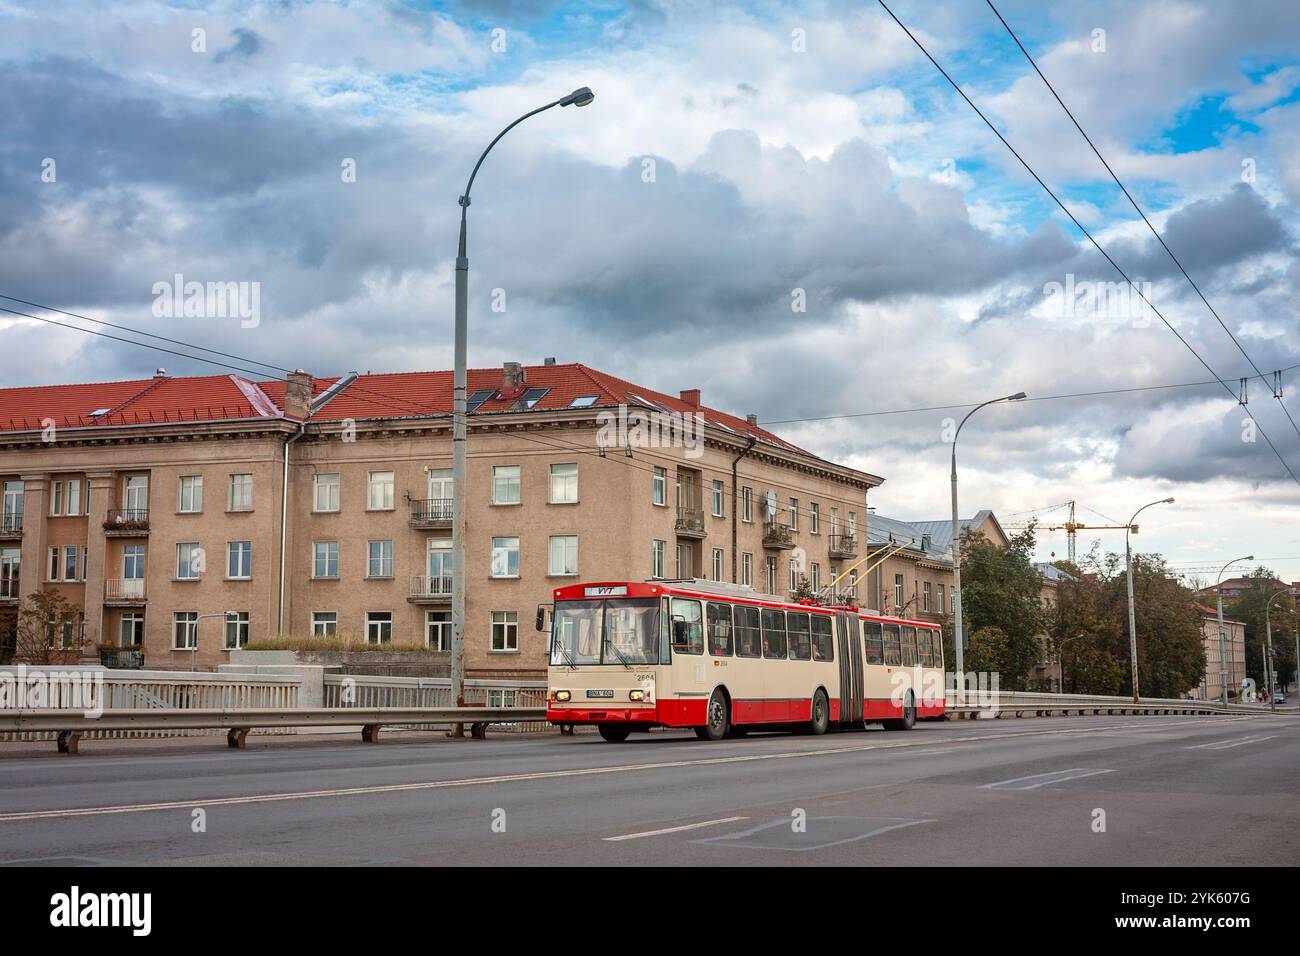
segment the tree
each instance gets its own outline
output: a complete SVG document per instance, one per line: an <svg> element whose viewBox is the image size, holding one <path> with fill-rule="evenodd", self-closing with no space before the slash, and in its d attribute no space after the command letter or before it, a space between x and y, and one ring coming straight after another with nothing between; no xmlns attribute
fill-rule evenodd
<svg viewBox="0 0 1300 956"><path fill-rule="evenodd" d="M1243 593L1230 601L1225 599L1225 615L1231 609L1231 617L1245 624L1247 675L1255 680L1260 689L1265 687L1264 659L1267 640L1267 622L1271 620L1273 631L1273 664L1277 665L1279 685L1285 679L1288 684L1293 677L1295 667L1293 642L1297 620L1295 598L1287 593L1274 598L1271 614L1266 618L1266 601L1280 590L1277 577L1267 568L1259 566L1248 576L1249 588Z"/></svg>
<svg viewBox="0 0 1300 956"><path fill-rule="evenodd" d="M1000 686L1006 690L1026 690L1030 672L1041 660L1042 648L1039 637L1045 629L1041 602L1042 576L1033 563L1035 536L1032 526L1011 538L1005 548L998 546L979 533L968 530L961 539L962 580L961 599L965 624L970 628L974 653L974 635L984 629L1000 632L1002 639L993 641L997 655L986 658L987 668L976 668L970 659L963 661L968 670L990 669L1000 673Z"/></svg>
<svg viewBox="0 0 1300 956"><path fill-rule="evenodd" d="M79 660L84 643L83 628L84 615L81 607L69 601L56 591L40 590L29 594L19 607L15 626L12 658L15 662L33 665L66 664L75 663Z"/></svg>

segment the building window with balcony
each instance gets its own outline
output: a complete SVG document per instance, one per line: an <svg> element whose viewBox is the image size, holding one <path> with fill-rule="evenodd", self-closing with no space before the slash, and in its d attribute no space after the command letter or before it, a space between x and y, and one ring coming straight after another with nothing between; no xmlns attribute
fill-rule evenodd
<svg viewBox="0 0 1300 956"><path fill-rule="evenodd" d="M373 540L368 542L368 555L367 578L391 578L394 572L393 565L393 542L389 540Z"/></svg>
<svg viewBox="0 0 1300 956"><path fill-rule="evenodd" d="M340 474L334 473L332 474L318 474L314 476L314 495L313 510L318 513L338 512L340 508L340 490L341 478Z"/></svg>
<svg viewBox="0 0 1300 956"><path fill-rule="evenodd" d="M491 651L495 653L518 652L518 626L517 611L492 611L491 638Z"/></svg>
<svg viewBox="0 0 1300 956"><path fill-rule="evenodd" d="M666 541L656 539L652 541L652 577L661 578L665 578L666 545Z"/></svg>
<svg viewBox="0 0 1300 956"><path fill-rule="evenodd" d="M143 580L145 569L145 545L131 544L123 547L123 578L127 580Z"/></svg>
<svg viewBox="0 0 1300 956"><path fill-rule="evenodd" d="M578 574L578 537L571 535L551 536L549 540L549 574L553 576L572 576Z"/></svg>
<svg viewBox="0 0 1300 956"><path fill-rule="evenodd" d="M491 564L491 576L495 578L519 578L520 566L520 539L516 537L494 537L492 541Z"/></svg>
<svg viewBox="0 0 1300 956"><path fill-rule="evenodd" d="M741 556L741 561L740 584L751 587L753 582L752 571L753 558L752 553L744 552Z"/></svg>
<svg viewBox="0 0 1300 956"><path fill-rule="evenodd" d="M578 502L578 466L575 462L550 465L550 504L573 504Z"/></svg>
<svg viewBox="0 0 1300 956"><path fill-rule="evenodd" d="M791 531L798 531L799 504L798 499L791 497L788 500L788 523Z"/></svg>
<svg viewBox="0 0 1300 956"><path fill-rule="evenodd" d="M856 536L856 512L847 512L847 525L846 529L847 533L851 538Z"/></svg>
<svg viewBox="0 0 1300 956"><path fill-rule="evenodd" d="M177 548L177 555L176 576L177 580L198 580L204 570L204 551L199 543L178 543Z"/></svg>
<svg viewBox="0 0 1300 956"><path fill-rule="evenodd" d="M124 507L127 513L126 520L142 520L147 518L148 506L148 476L144 475L126 477L123 485L124 495Z"/></svg>
<svg viewBox="0 0 1300 956"><path fill-rule="evenodd" d="M21 549L16 547L0 548L0 598L21 598Z"/></svg>
<svg viewBox="0 0 1300 956"><path fill-rule="evenodd" d="M231 474L230 478L229 497L229 511L250 511L253 507L252 497L253 483L253 474Z"/></svg>
<svg viewBox="0 0 1300 956"><path fill-rule="evenodd" d="M178 503L177 512L184 514L196 514L202 512L203 483L202 476L181 476L179 480Z"/></svg>
<svg viewBox="0 0 1300 956"><path fill-rule="evenodd" d="M838 508L832 507L829 512L829 533L836 536L839 532L839 515Z"/></svg>
<svg viewBox="0 0 1300 956"><path fill-rule="evenodd" d="M901 609L904 605L904 576L901 574L896 574L894 578L894 603L895 607Z"/></svg>
<svg viewBox="0 0 1300 956"><path fill-rule="evenodd" d="M225 621L225 648L229 650L245 647L248 642L250 617L249 612L231 612L227 611Z"/></svg>
<svg viewBox="0 0 1300 956"><path fill-rule="evenodd" d="M314 611L312 615L312 637L333 637L337 635L337 612Z"/></svg>
<svg viewBox="0 0 1300 956"><path fill-rule="evenodd" d="M664 467L655 466L653 470L652 481L652 503L657 506L666 506L666 491L667 471Z"/></svg>
<svg viewBox="0 0 1300 956"><path fill-rule="evenodd" d="M227 578L232 579L251 579L251 563L252 545L251 541L233 541L228 543L228 557Z"/></svg>
<svg viewBox="0 0 1300 956"><path fill-rule="evenodd" d="M748 523L752 522L753 504L753 493L751 487L743 487L741 497L741 521Z"/></svg>
<svg viewBox="0 0 1300 956"><path fill-rule="evenodd" d="M370 644L391 644L392 636L393 616L391 611L367 611L366 616L366 642Z"/></svg>
<svg viewBox="0 0 1300 956"><path fill-rule="evenodd" d="M497 505L518 505L521 501L521 467L517 465L493 466L493 491L492 504Z"/></svg>
<svg viewBox="0 0 1300 956"><path fill-rule="evenodd" d="M339 547L337 542L313 542L313 578L320 579L337 579L339 575Z"/></svg>
<svg viewBox="0 0 1300 956"><path fill-rule="evenodd" d="M714 548L712 551L712 563L711 561L712 580L716 582L720 582L724 580L723 576L724 572L724 553L722 549Z"/></svg>
<svg viewBox="0 0 1300 956"><path fill-rule="evenodd" d="M21 531L24 512L24 482L20 480L4 481L2 489L3 499L0 505L0 531Z"/></svg>
<svg viewBox="0 0 1300 956"><path fill-rule="evenodd" d="M177 650L188 650L197 648L198 611L186 611L184 612L174 612L173 648Z"/></svg>
<svg viewBox="0 0 1300 956"><path fill-rule="evenodd" d="M139 612L127 612L122 614L119 625L119 631L120 645L125 648L141 646L143 642L144 624L144 614Z"/></svg>
<svg viewBox="0 0 1300 956"><path fill-rule="evenodd" d="M810 502L810 518L809 529L811 534L818 534L820 529L820 505L815 502Z"/></svg>
<svg viewBox="0 0 1300 956"><path fill-rule="evenodd" d="M426 635L427 645L431 650L446 651L450 649L451 641L451 613L446 611L428 611L426 615Z"/></svg>
<svg viewBox="0 0 1300 956"><path fill-rule="evenodd" d="M715 479L711 483L711 512L714 517L724 517L724 500L725 494L723 481Z"/></svg>
<svg viewBox="0 0 1300 956"><path fill-rule="evenodd" d="M394 502L395 476L393 471L369 472L368 481L367 510L376 511L394 510Z"/></svg>

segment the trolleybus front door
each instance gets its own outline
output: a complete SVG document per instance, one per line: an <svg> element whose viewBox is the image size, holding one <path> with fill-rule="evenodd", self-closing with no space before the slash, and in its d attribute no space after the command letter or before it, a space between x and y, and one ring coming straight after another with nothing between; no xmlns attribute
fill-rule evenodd
<svg viewBox="0 0 1300 956"><path fill-rule="evenodd" d="M864 720L864 678L862 652L857 616L841 611L836 613L836 630L838 635L840 682L840 723L845 724L858 724Z"/></svg>

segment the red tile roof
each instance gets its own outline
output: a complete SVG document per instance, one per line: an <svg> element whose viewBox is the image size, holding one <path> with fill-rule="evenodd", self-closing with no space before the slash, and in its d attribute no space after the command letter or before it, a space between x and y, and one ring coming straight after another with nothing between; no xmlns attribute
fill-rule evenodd
<svg viewBox="0 0 1300 956"><path fill-rule="evenodd" d="M121 382L0 389L0 432L39 430L50 420L59 428L160 424L193 421L222 421L282 418L285 392L284 380L253 381L235 374L186 377L165 377ZM700 414L708 425L806 456L810 453L745 420L705 405L693 406L677 397L640 386L577 363L525 367L525 388L547 389L531 408L540 411L568 408L578 398L591 399L591 407L639 406L671 412ZM365 420L450 415L452 403L452 372L446 371L357 375L311 415L311 421ZM468 370L468 391L492 393L473 412L477 415L513 411L517 396L501 398L502 368ZM313 402L343 378L330 377L313 380Z"/></svg>

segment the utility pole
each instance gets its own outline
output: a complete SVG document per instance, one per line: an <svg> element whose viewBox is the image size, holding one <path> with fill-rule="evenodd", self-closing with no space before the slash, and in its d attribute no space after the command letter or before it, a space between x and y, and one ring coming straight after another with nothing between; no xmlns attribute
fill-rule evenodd
<svg viewBox="0 0 1300 956"><path fill-rule="evenodd" d="M1131 518L1126 527L1126 574L1131 674L1131 680L1134 704L1139 702L1139 680L1135 620L1135 611L1130 533L1137 533L1136 517L1145 509L1160 503L1173 504L1175 499L1171 497L1148 503L1137 510Z"/></svg>
<svg viewBox="0 0 1300 956"><path fill-rule="evenodd" d="M1221 698L1224 705L1228 703L1227 687L1228 681L1225 645L1225 635L1221 586L1222 575L1231 565L1241 561L1255 560L1253 554L1244 557L1232 560L1221 569L1216 580L1217 615L1218 619L1219 638Z"/></svg>

